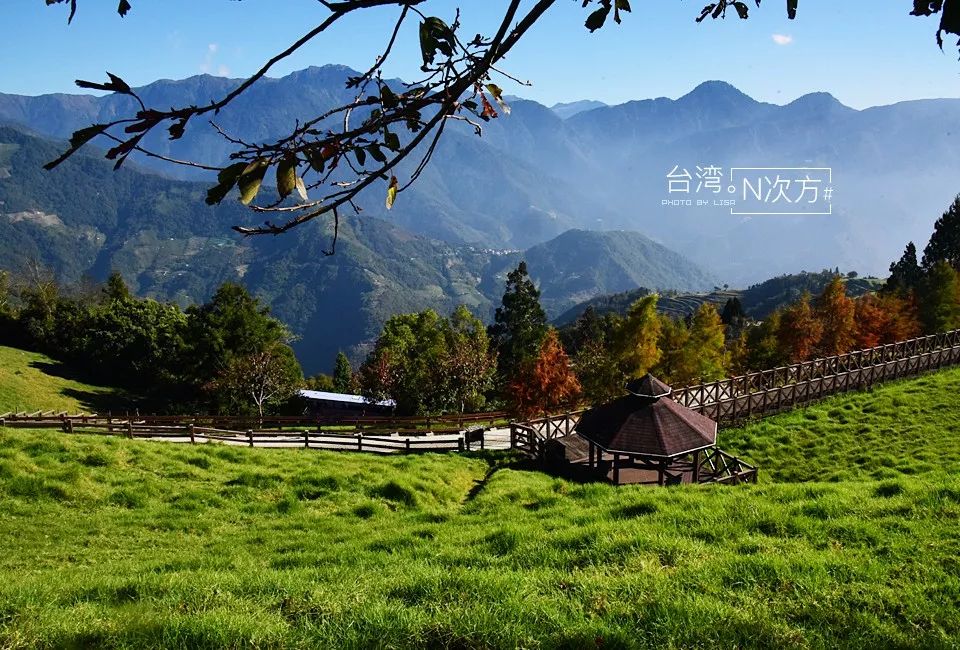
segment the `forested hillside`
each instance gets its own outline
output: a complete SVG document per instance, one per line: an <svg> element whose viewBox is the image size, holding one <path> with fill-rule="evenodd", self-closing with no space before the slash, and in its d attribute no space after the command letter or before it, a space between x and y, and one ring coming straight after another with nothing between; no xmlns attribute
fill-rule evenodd
<svg viewBox="0 0 960 650"><path fill-rule="evenodd" d="M668 289L695 290L710 287L711 277L694 263L634 232L571 233L540 245L528 252L457 245L411 233L394 223L364 214L341 221L335 254L331 253L333 224L314 222L284 237L243 239L229 229L234 223L247 223L252 217L236 200L212 208L204 203L205 183L171 180L132 166L116 172L93 151L79 154L50 173L41 166L57 155L63 145L26 133L21 128L0 126L0 217L5 235L0 242L0 268L22 276L37 265L51 269L62 283L78 283L87 275L102 280L113 270L119 270L135 294L185 305L206 301L224 281L238 281L263 298L299 338L294 347L308 372L327 369L339 349L349 350L357 361L390 315L430 308L446 313L462 303L487 320L502 292L506 273L529 254L532 277L543 284L544 301L553 316L583 298L642 285Z"/></svg>

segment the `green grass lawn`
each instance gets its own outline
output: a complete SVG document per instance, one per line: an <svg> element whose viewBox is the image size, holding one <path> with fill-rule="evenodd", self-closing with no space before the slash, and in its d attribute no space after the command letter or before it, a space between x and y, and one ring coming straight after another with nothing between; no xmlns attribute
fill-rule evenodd
<svg viewBox="0 0 960 650"><path fill-rule="evenodd" d="M960 369L848 396L722 434L723 447L761 465L762 482L751 486L619 487L573 483L525 469L507 455L422 455L385 458L328 452L177 445L0 428L0 647L583 647L798 647L931 648L960 646L960 435Z"/></svg>
<svg viewBox="0 0 960 650"><path fill-rule="evenodd" d="M92 410L97 403L114 392L110 389L89 385L62 375L63 366L41 354L8 347L0 346L0 414L10 411L65 410L73 413Z"/></svg>

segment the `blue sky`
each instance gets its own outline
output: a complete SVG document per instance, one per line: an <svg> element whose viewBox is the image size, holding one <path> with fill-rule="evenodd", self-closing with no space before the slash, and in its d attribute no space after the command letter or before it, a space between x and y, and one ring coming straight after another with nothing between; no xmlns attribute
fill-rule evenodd
<svg viewBox="0 0 960 650"><path fill-rule="evenodd" d="M577 0L562 0L511 54L505 67L515 76L535 82L529 89L503 81L504 90L549 104L587 98L613 103L658 96L679 97L704 80L722 79L760 100L783 104L810 91L827 91L856 108L918 98L960 97L960 68L955 47L941 53L933 41L937 20L908 17L911 3L906 0L875 2L801 1L798 20L788 21L782 0L768 0L747 20L693 22L705 0L677 0L667 9L649 10L650 0L634 0L635 11L619 27L613 24L592 35L582 25L587 13ZM0 92L27 94L76 91L74 78L102 80L107 69L137 86L159 78L182 78L202 73L237 77L247 75L322 19L326 10L314 0L132 0L133 11L123 20L114 13L115 0L82 0L73 26L66 26L66 7L46 7L42 0L3 0L4 39L0 42ZM338 62L356 68L367 67L390 32L397 8L366 11L274 69L273 77L312 65ZM502 0L428 0L426 10L448 19L460 5L466 33L491 33ZM415 23L411 25L386 72L391 76L414 78L419 65Z"/></svg>

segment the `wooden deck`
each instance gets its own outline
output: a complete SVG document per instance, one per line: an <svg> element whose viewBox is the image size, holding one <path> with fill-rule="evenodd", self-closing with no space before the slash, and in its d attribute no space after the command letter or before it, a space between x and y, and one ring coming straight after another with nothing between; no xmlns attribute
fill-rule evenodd
<svg viewBox="0 0 960 650"><path fill-rule="evenodd" d="M702 483L743 483L756 482L757 472L755 468L716 448L702 451L698 456L691 455L674 460L665 468L662 479L660 467L635 461L620 454L600 452L594 466L590 462L588 441L576 434L554 438L546 445L545 460L551 470L570 479L587 482L598 481L624 485L634 484L651 486Z"/></svg>

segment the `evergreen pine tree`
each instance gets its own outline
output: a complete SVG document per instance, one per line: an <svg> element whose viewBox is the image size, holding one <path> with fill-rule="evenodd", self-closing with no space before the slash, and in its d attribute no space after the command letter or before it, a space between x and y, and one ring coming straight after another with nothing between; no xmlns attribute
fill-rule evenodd
<svg viewBox="0 0 960 650"><path fill-rule="evenodd" d="M948 331L956 328L960 319L960 310L958 310L958 280L957 273L948 262L942 260L935 263L925 278L921 286L920 297L920 314L925 331L930 334Z"/></svg>
<svg viewBox="0 0 960 650"><path fill-rule="evenodd" d="M746 315L743 309L741 301L736 296L727 300L723 308L721 319L724 325L737 327L741 327Z"/></svg>
<svg viewBox="0 0 960 650"><path fill-rule="evenodd" d="M922 277L923 272L918 263L916 247L913 242L909 242L900 260L890 265L889 270L891 274L883 288L884 293L904 295L918 288Z"/></svg>
<svg viewBox="0 0 960 650"><path fill-rule="evenodd" d="M336 357L333 378L333 384L334 392L349 394L353 392L353 372L348 358L341 350Z"/></svg>
<svg viewBox="0 0 960 650"><path fill-rule="evenodd" d="M102 290L105 298L108 302L129 300L131 297L131 293L121 274L117 271L113 271L110 275Z"/></svg>
<svg viewBox="0 0 960 650"><path fill-rule="evenodd" d="M922 268L928 272L935 266L937 262L944 261L948 263L956 269L960 267L960 196L959 194L951 205L935 223L934 231L924 251L922 262Z"/></svg>
<svg viewBox="0 0 960 650"><path fill-rule="evenodd" d="M521 365L528 360L536 358L540 351L540 346L548 331L546 315L540 303L540 292L529 278L526 263L522 260L516 269L509 273L501 307L497 308L493 324L489 327L489 334L492 346L497 352L498 372L504 386L516 376Z"/></svg>

